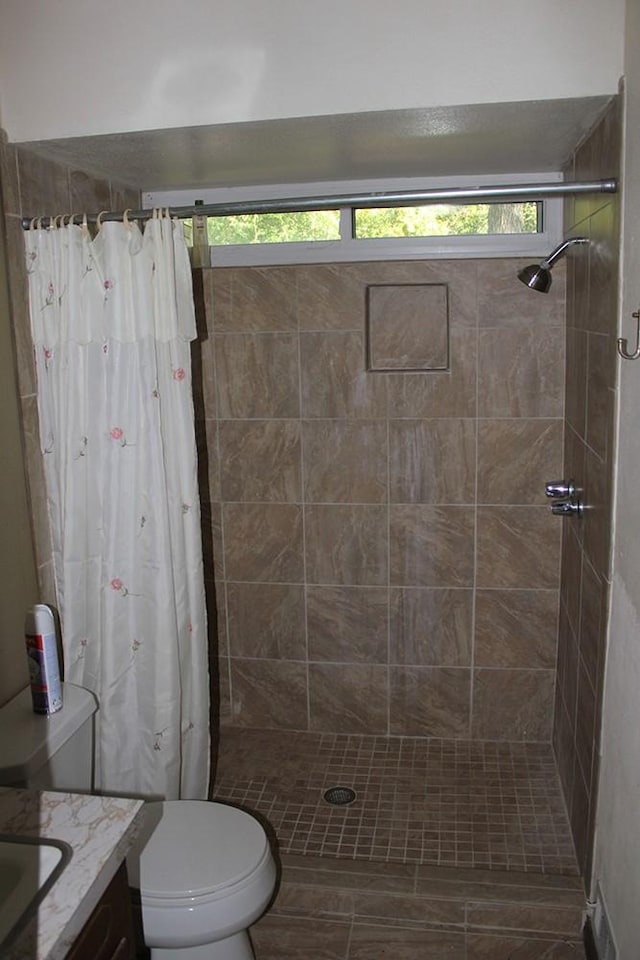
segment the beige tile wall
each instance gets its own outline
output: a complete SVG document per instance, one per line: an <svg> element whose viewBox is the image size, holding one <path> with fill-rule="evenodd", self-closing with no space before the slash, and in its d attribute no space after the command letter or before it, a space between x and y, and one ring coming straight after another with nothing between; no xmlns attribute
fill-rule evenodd
<svg viewBox="0 0 640 960"><path fill-rule="evenodd" d="M616 381L617 289L619 246L618 197L586 196L566 205L567 235L589 237L591 246L574 248L575 254L568 259L565 473L577 482L587 509L581 522L563 521L563 549L557 687L553 738L579 860L587 884L590 875L598 775L598 746L601 714L607 610L610 578L611 485L614 454L614 408ZM594 179L620 176L620 102L616 99L592 133L577 150L566 172L571 179Z"/></svg>
<svg viewBox="0 0 640 960"><path fill-rule="evenodd" d="M206 506L207 575L214 581L218 615L222 719L227 724L291 729L463 738L548 740L551 735L555 669L561 525L545 504L544 482L561 474L565 331L563 266L556 269L552 293L540 298L516 281L517 259L494 259L205 270L201 278L206 316L194 359L202 381L196 404L200 422L202 493ZM409 373L366 372L365 307L368 284L448 284L451 371Z"/></svg>

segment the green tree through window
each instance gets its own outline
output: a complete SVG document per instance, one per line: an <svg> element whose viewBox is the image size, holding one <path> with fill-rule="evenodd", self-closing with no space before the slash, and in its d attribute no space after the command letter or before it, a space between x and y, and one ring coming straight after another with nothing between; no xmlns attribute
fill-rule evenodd
<svg viewBox="0 0 640 960"><path fill-rule="evenodd" d="M527 234L540 232L541 203L530 203L433 205L353 210L353 236L357 239L382 239L472 235ZM340 210L332 210L212 217L207 220L208 245L217 246L340 241ZM185 233L189 243L192 233L192 221L186 220Z"/></svg>
<svg viewBox="0 0 640 960"><path fill-rule="evenodd" d="M210 218L208 222L208 236L210 245L249 244L262 244L288 242L302 242L340 239L339 221L340 217L339 210L265 214L250 214L237 216Z"/></svg>
<svg viewBox="0 0 640 960"><path fill-rule="evenodd" d="M359 238L412 237L507 234L537 233L539 228L538 224L539 216L537 203L510 204L471 204L416 206L399 208L356 210L354 234Z"/></svg>

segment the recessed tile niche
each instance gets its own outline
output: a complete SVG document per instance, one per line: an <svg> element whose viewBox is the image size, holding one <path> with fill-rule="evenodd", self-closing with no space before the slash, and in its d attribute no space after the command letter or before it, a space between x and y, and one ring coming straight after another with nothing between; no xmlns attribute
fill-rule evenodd
<svg viewBox="0 0 640 960"><path fill-rule="evenodd" d="M367 368L372 371L420 371L447 370L449 365L449 317L447 284L384 284L367 286Z"/></svg>

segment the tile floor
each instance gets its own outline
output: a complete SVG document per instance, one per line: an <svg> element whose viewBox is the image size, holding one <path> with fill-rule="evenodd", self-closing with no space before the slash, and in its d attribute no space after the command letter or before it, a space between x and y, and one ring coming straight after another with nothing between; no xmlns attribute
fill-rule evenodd
<svg viewBox="0 0 640 960"><path fill-rule="evenodd" d="M213 796L257 812L272 826L280 854L346 860L458 867L577 877L578 872L565 807L550 745L279 732L226 728L222 730ZM357 799L347 807L330 806L323 798L324 791L335 784L354 788Z"/></svg>

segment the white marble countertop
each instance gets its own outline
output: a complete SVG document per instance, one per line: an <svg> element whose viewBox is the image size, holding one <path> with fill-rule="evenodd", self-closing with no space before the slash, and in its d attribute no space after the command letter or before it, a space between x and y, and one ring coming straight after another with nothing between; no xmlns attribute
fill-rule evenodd
<svg viewBox="0 0 640 960"><path fill-rule="evenodd" d="M38 837L65 841L74 850L71 859L40 905L35 916L4 954L2 960L63 960L125 857L138 832L141 819L138 815L144 803L138 800L53 792L0 789L0 832L27 837Z"/></svg>

